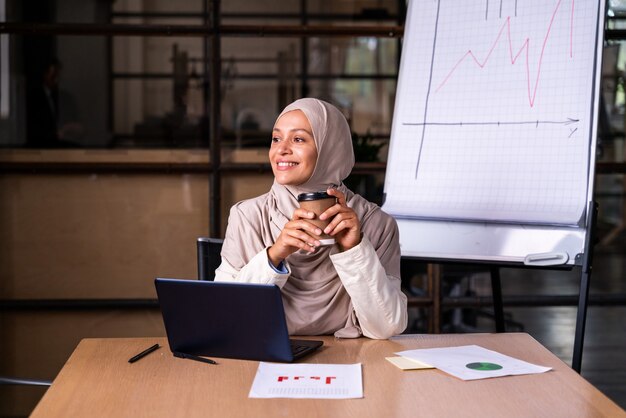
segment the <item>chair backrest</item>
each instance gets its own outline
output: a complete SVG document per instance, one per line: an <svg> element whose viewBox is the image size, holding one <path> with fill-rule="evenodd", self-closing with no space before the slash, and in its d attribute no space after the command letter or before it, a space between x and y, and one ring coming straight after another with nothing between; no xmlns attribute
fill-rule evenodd
<svg viewBox="0 0 626 418"><path fill-rule="evenodd" d="M221 250L223 243L223 239L200 237L197 240L197 254L198 276L198 280L214 281L215 271L219 266L221 262Z"/></svg>

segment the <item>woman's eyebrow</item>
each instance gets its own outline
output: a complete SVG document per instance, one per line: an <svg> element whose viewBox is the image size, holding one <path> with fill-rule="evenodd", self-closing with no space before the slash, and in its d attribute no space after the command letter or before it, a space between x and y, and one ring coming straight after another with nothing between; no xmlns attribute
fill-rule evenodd
<svg viewBox="0 0 626 418"><path fill-rule="evenodd" d="M312 132L304 128L296 128L288 130L288 132L295 132L302 131L312 136L313 136ZM282 132L281 130L277 128L273 128L273 132Z"/></svg>

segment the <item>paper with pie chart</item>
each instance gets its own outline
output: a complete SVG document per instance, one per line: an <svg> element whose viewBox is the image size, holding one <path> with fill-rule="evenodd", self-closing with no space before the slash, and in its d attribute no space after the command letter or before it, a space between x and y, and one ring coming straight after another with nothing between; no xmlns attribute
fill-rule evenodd
<svg viewBox="0 0 626 418"><path fill-rule="evenodd" d="M400 356L426 363L453 376L463 380L473 380L515 375L535 374L547 372L552 368L526 362L476 345L410 350L395 353Z"/></svg>

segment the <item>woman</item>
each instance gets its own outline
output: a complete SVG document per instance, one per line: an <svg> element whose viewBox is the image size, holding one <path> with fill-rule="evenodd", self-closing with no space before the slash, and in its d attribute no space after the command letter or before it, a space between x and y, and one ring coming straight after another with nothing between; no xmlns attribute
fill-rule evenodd
<svg viewBox="0 0 626 418"><path fill-rule="evenodd" d="M270 191L262 196L237 203L231 209L222 254L222 262L216 273L216 281L276 284L281 288L289 332L293 335L321 335L334 333L336 337L355 338L364 335L371 338L385 339L404 330L407 323L406 296L401 292L399 239L396 221L377 206L352 192L342 182L351 172L354 162L350 129L342 113L331 104L315 99L307 98L298 100L286 107L276 120L269 157L275 179ZM297 196L302 193L324 191L337 198L337 203L319 216L323 220L333 219L324 231L307 221L316 215L298 207ZM322 247L319 238L323 231L334 237L337 244Z"/></svg>

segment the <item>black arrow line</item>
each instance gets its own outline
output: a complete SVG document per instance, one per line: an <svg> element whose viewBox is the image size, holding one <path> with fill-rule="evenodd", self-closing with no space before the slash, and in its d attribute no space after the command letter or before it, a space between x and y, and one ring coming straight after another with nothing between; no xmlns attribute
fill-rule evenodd
<svg viewBox="0 0 626 418"><path fill-rule="evenodd" d="M427 122L423 123L403 122L402 125L409 126L465 126L488 125L494 126L509 125L536 125L536 126L544 124L557 124L568 125L578 123L579 119L568 118L564 121L537 120L533 121L497 121L475 122Z"/></svg>

